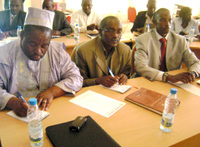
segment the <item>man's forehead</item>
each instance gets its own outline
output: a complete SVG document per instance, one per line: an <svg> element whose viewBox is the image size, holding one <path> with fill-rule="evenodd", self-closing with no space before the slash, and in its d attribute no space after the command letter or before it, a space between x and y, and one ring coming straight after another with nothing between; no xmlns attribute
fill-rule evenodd
<svg viewBox="0 0 200 147"><path fill-rule="evenodd" d="M11 0L10 3L11 4L20 4L21 6L22 2L21 0Z"/></svg>
<svg viewBox="0 0 200 147"><path fill-rule="evenodd" d="M115 19L108 19L105 24L105 27L109 27L107 28L111 27L109 28L115 27L122 28L122 26L119 20Z"/></svg>

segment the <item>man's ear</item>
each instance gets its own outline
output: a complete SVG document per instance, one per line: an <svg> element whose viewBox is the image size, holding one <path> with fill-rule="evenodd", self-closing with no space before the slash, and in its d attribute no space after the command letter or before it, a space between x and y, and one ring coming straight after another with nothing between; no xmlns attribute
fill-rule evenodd
<svg viewBox="0 0 200 147"><path fill-rule="evenodd" d="M154 17L152 21L155 26L156 26L157 21L156 20Z"/></svg>
<svg viewBox="0 0 200 147"><path fill-rule="evenodd" d="M102 31L103 31L100 27L99 32L100 36L102 36Z"/></svg>
<svg viewBox="0 0 200 147"><path fill-rule="evenodd" d="M20 35L20 39L23 40L24 35L24 31L21 31Z"/></svg>

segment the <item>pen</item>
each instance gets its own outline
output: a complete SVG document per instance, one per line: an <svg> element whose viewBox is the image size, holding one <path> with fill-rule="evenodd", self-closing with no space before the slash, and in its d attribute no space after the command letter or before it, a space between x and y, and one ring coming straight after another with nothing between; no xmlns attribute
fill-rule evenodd
<svg viewBox="0 0 200 147"><path fill-rule="evenodd" d="M114 75L108 66L107 67L107 68L109 72L112 77L116 77ZM119 85L118 81L117 84L118 85Z"/></svg>
<svg viewBox="0 0 200 147"><path fill-rule="evenodd" d="M20 93L21 92L17 91L18 94L23 101L28 104Z"/></svg>

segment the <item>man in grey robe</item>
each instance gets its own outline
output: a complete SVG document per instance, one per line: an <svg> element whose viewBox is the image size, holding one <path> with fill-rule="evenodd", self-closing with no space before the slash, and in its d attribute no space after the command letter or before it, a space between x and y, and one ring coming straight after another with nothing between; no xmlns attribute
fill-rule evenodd
<svg viewBox="0 0 200 147"><path fill-rule="evenodd" d="M52 42L51 43L52 27L54 12L33 8L29 8L23 31L20 38L0 47L0 109L8 108L14 110L15 113L20 116L26 116L28 105L20 99L16 97L18 97L17 90L25 97L31 97L36 96L39 105L42 109L47 110L50 104L54 98L64 95L68 93L72 93L81 89L83 83L83 79L78 69L64 49L63 44L64 43Z"/></svg>

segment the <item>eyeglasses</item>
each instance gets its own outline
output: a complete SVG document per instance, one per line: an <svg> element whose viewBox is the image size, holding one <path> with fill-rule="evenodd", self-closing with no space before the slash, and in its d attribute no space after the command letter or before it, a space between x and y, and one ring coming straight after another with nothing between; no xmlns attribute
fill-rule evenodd
<svg viewBox="0 0 200 147"><path fill-rule="evenodd" d="M114 34L115 32L119 35L122 34L122 30L118 30L110 29L104 29L106 28L102 29L106 31L104 32L107 32L111 34Z"/></svg>

